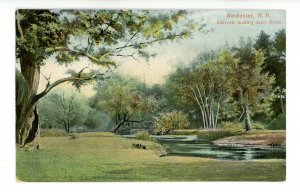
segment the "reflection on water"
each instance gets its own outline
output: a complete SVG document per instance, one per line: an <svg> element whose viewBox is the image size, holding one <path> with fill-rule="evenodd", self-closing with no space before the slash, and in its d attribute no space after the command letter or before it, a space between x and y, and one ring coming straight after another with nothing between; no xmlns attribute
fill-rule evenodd
<svg viewBox="0 0 300 192"><path fill-rule="evenodd" d="M158 143L164 146L167 151L168 155L190 156L203 157L215 158L224 159L245 160L258 159L271 159L276 158L281 159L285 159L286 155L284 147L268 147L246 146L221 146L213 144L205 140L197 139L197 136L173 136L170 135L166 136L154 136Z"/></svg>

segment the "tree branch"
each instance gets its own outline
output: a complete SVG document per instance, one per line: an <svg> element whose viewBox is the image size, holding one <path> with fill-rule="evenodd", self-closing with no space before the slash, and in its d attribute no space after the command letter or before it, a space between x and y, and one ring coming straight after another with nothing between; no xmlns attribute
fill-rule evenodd
<svg viewBox="0 0 300 192"><path fill-rule="evenodd" d="M120 47L114 48L117 50L126 48L131 47L138 45L143 45L150 44L156 42L165 40L170 39L172 38L169 36L164 38L158 39L157 39L149 41L141 42L136 44L132 44L126 45ZM175 35L172 37L177 37L181 35L179 35Z"/></svg>
<svg viewBox="0 0 300 192"><path fill-rule="evenodd" d="M19 10L15 11L17 12L17 24L18 32L20 33L21 41L25 40L24 39L24 35L20 22L21 22L20 19L21 21L20 16L21 16L19 12Z"/></svg>
<svg viewBox="0 0 300 192"><path fill-rule="evenodd" d="M55 87L65 82L73 81L84 80L92 80L96 79L96 76L92 77L69 77L63 78L59 80L56 81L50 85L46 87L46 89L40 93L36 95L33 99L33 103L37 102L38 100L44 96L51 90Z"/></svg>

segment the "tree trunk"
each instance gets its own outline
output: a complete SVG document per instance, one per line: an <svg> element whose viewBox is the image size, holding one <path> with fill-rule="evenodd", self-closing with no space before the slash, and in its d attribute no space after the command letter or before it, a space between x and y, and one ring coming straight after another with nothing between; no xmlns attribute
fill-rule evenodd
<svg viewBox="0 0 300 192"><path fill-rule="evenodd" d="M123 119L123 120L119 122L113 130L112 132L116 134L118 134L118 132L122 125L125 121L125 119Z"/></svg>
<svg viewBox="0 0 300 192"><path fill-rule="evenodd" d="M251 124L250 113L249 106L247 105L245 105L245 130L247 131L251 131Z"/></svg>
<svg viewBox="0 0 300 192"><path fill-rule="evenodd" d="M215 125L214 129L218 128L217 127L218 120L219 114L221 103L221 97L219 96L218 100L217 109L215 117Z"/></svg>
<svg viewBox="0 0 300 192"><path fill-rule="evenodd" d="M280 95L280 101L282 114L286 115L285 114L285 107L284 107L282 95Z"/></svg>
<svg viewBox="0 0 300 192"><path fill-rule="evenodd" d="M39 84L40 73L39 66L34 63L30 57L30 56L26 55L20 59L21 72L16 69L16 142L18 146L23 146L28 143L32 142L38 134L39 130L38 114L36 106L37 102L35 96L36 96Z"/></svg>

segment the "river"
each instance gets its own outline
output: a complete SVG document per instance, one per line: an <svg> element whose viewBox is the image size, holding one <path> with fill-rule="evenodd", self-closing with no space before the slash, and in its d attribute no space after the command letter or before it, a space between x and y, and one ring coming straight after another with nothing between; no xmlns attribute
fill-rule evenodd
<svg viewBox="0 0 300 192"><path fill-rule="evenodd" d="M166 149L168 156L187 156L204 157L220 159L241 160L266 159L286 159L286 152L285 147L279 147L249 146L233 145L227 146L214 144L206 140L197 138L196 135L183 136L171 135L164 135L162 136L153 136L157 141L159 143Z"/></svg>

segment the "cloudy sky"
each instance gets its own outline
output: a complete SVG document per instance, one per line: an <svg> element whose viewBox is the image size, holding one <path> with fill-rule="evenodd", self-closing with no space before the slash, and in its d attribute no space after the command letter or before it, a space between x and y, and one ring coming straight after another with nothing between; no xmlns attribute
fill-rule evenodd
<svg viewBox="0 0 300 192"><path fill-rule="evenodd" d="M151 59L147 62L142 60L138 61L128 58L118 61L121 65L116 71L127 76L134 77L146 82L148 84L160 84L164 83L166 76L174 70L175 65L181 62L189 62L198 54L207 49L215 49L223 46L226 44L233 45L237 44L240 38L256 38L261 30L263 30L272 36L280 29L285 28L286 23L285 11L281 10L198 10L194 10L190 16L197 22L207 24L206 29L210 30L208 33L196 32L191 39L183 40L176 42L165 44L161 44L154 45L149 49L157 51L157 56ZM63 66L58 66L52 58L46 61L46 65L41 70L46 77L51 74L51 80L52 82L64 76L67 69ZM77 63L75 63L69 68L79 69L88 63L88 60L83 59ZM88 96L93 95L92 87L88 86L82 89L82 92ZM40 91L45 87L45 80L43 76L41 76ZM70 85L64 84L59 87L61 88L70 89Z"/></svg>

